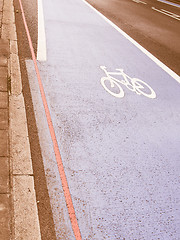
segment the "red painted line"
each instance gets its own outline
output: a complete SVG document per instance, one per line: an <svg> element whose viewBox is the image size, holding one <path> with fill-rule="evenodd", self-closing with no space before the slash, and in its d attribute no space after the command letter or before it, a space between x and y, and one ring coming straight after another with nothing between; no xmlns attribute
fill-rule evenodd
<svg viewBox="0 0 180 240"><path fill-rule="evenodd" d="M40 90L43 103L47 120L49 128L49 129L53 143L54 149L55 154L61 180L65 198L66 202L72 227L76 240L82 240L82 239L75 212L70 192L68 184L63 165L62 160L59 149L55 133L51 118L51 117L45 95L41 79L39 70L37 64L37 63L31 38L27 24L22 4L21 0L19 0L20 8L21 8L22 16L29 44L36 72Z"/></svg>

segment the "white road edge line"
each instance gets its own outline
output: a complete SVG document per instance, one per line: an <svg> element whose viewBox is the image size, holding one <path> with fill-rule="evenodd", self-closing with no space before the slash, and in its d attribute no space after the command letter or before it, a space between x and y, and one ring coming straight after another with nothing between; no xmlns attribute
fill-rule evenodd
<svg viewBox="0 0 180 240"><path fill-rule="evenodd" d="M37 60L40 61L45 61L47 60L46 49L46 42L45 27L44 22L43 5L42 0L38 0L38 39L37 56Z"/></svg>
<svg viewBox="0 0 180 240"><path fill-rule="evenodd" d="M180 5L178 4L172 3L168 1L162 0L156 0L158 1L166 4L169 5L179 8L180 8Z"/></svg>
<svg viewBox="0 0 180 240"><path fill-rule="evenodd" d="M153 7L152 8L152 9L163 14L173 18L179 21L180 21L180 19L176 17L173 15L169 14L165 12L164 11L163 9L159 10Z"/></svg>
<svg viewBox="0 0 180 240"><path fill-rule="evenodd" d="M106 17L98 11L85 0L80 0L82 1L88 6L92 9L99 15L108 23L114 28L127 39L132 43L138 48L152 60L160 67L172 77L179 83L180 83L180 76L178 75L163 63L153 55L149 52L143 47L138 43L122 30L116 25L112 22Z"/></svg>

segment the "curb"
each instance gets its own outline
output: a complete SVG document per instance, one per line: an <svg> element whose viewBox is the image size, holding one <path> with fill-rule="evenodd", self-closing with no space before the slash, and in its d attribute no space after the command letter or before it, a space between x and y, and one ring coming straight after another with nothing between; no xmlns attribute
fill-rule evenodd
<svg viewBox="0 0 180 240"><path fill-rule="evenodd" d="M12 239L23 239L30 240L34 239L39 240L41 239L40 228L34 184L34 180L30 148L27 125L26 114L23 94L22 91L22 85L21 76L18 53L17 39L13 4L13 0L5 0L3 8L2 31L1 38L9 41L10 53L10 57L8 61L8 75L10 80L9 97L9 131L10 153L10 181L12 200L13 211L12 218Z"/></svg>

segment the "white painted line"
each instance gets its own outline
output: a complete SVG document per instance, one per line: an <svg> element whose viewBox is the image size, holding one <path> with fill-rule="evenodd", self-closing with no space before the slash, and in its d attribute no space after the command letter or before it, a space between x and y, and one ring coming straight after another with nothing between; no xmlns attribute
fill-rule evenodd
<svg viewBox="0 0 180 240"><path fill-rule="evenodd" d="M172 77L179 83L180 83L180 76L178 75L169 68L154 56L144 48L138 43L122 30L107 18L88 3L87 4L86 0L80 0L82 1L92 9L99 15L108 23L114 28L127 39L132 43L145 54L152 60L160 67Z"/></svg>
<svg viewBox="0 0 180 240"><path fill-rule="evenodd" d="M174 16L178 18L180 18L180 15L178 15L176 14L163 9L161 9L161 10Z"/></svg>
<svg viewBox="0 0 180 240"><path fill-rule="evenodd" d="M155 9L157 8L152 7L152 9L163 14L173 18L179 21L180 21L180 19L175 16L174 15L173 13L171 14L166 13L165 10L161 9L162 10Z"/></svg>
<svg viewBox="0 0 180 240"><path fill-rule="evenodd" d="M143 4L148 4L146 2L140 1L139 2Z"/></svg>
<svg viewBox="0 0 180 240"><path fill-rule="evenodd" d="M180 5L178 4L173 3L168 1L162 0L156 0L158 1L172 6L180 8Z"/></svg>
<svg viewBox="0 0 180 240"><path fill-rule="evenodd" d="M38 0L38 39L37 56L37 60L40 61L46 61L47 57L46 52L46 38L45 31L44 20L43 7L42 0Z"/></svg>
<svg viewBox="0 0 180 240"><path fill-rule="evenodd" d="M148 3L138 0L131 0L134 2L139 3L146 4Z"/></svg>

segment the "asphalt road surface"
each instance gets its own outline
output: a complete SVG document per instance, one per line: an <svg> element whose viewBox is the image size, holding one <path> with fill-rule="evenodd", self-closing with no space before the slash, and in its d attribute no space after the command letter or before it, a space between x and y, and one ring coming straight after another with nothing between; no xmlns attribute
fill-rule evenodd
<svg viewBox="0 0 180 240"><path fill-rule="evenodd" d="M168 1L167 5L167 1L147 0L143 1L135 0L88 0L92 5L107 17L118 26L139 43L174 71L180 75L180 9L180 1ZM172 3L172 5L168 4Z"/></svg>
<svg viewBox="0 0 180 240"><path fill-rule="evenodd" d="M180 160L180 80L178 76L159 62L121 31L111 25L84 1L80 0L43 0L44 21L46 40L46 47L42 42L40 54L41 59L47 54L47 59L38 63L39 68L64 167L80 230L83 239L108 239L112 240L135 239L178 239L180 235L179 221L180 217L180 208L179 204L180 189L179 184ZM16 18L19 41L19 47L24 79L24 92L26 103L33 162L38 197L41 229L43 239L75 239L72 229L53 148L40 94L34 66L30 56L20 13L16 13ZM124 1L90 1L110 19L110 14L114 22L140 43L178 74L179 48L179 20L165 14L169 11L175 13L174 17L179 18L180 12L178 7L155 1L142 1L148 4L128 0ZM34 46L37 53L37 30L38 20L35 1L32 5L27 6L27 1L23 1ZM15 8L18 9L18 2L15 0Z"/></svg>

